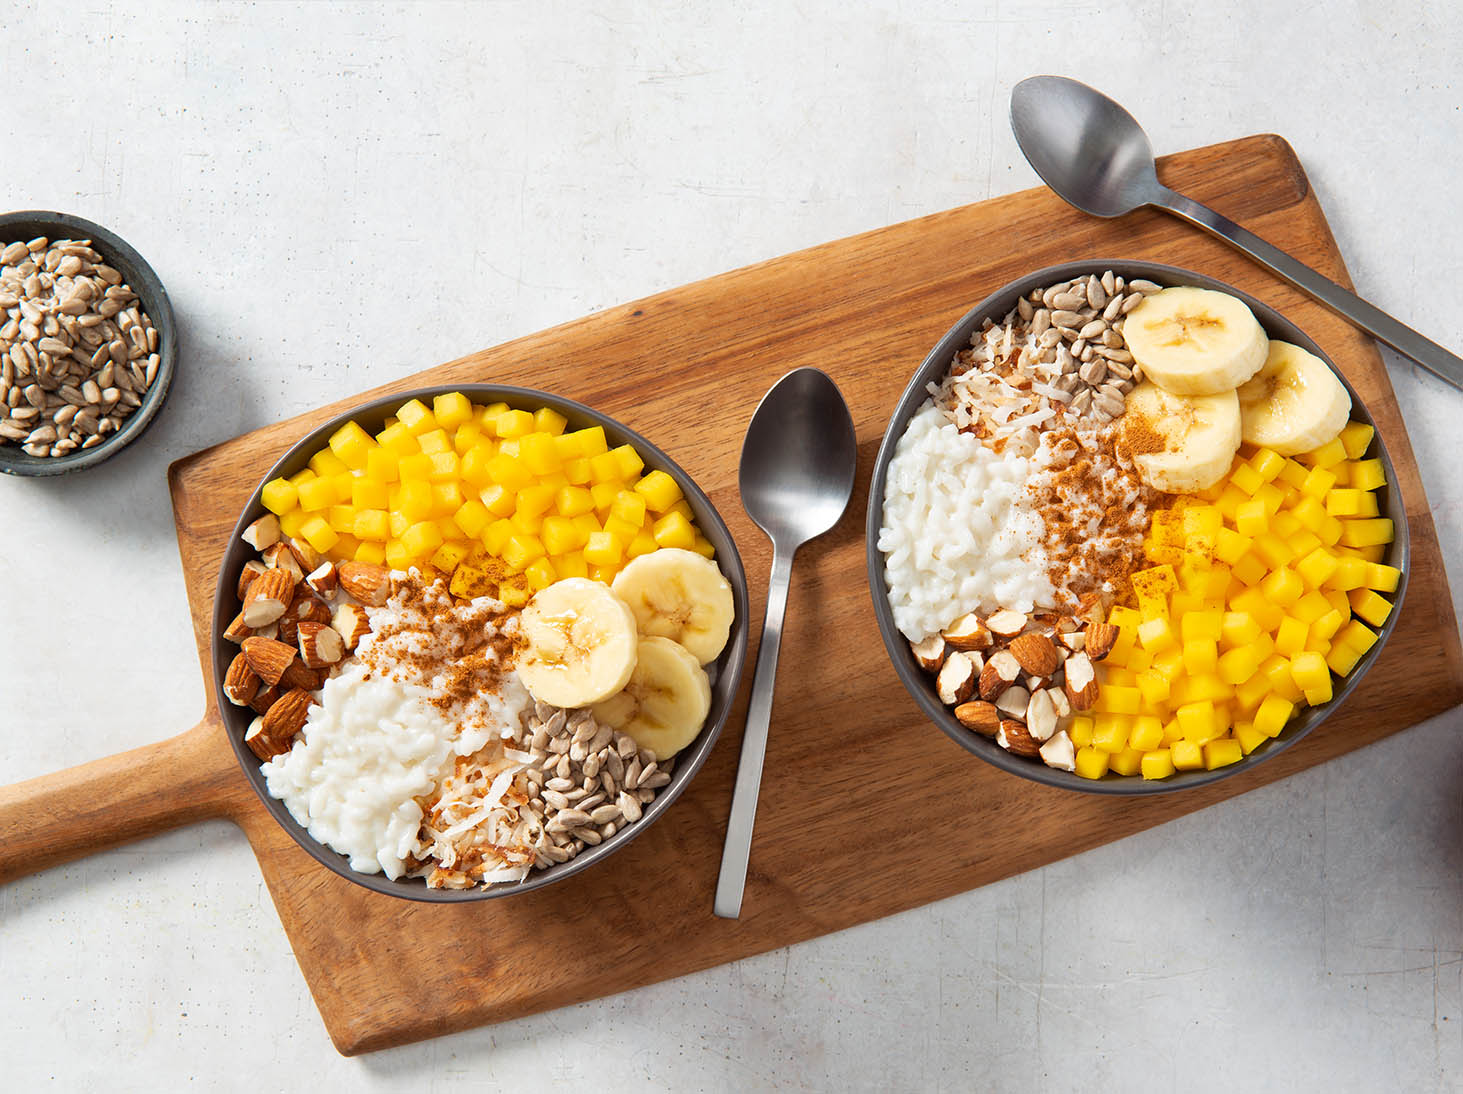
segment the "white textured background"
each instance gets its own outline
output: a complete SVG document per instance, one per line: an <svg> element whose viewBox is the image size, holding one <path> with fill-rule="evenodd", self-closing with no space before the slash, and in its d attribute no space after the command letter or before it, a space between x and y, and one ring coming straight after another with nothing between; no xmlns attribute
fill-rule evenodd
<svg viewBox="0 0 1463 1094"><path fill-rule="evenodd" d="M0 480L0 783L156 740L194 724L203 699L163 475L169 461L232 435L480 347L757 259L1034 184L1005 122L1010 86L1032 72L1064 72L1100 86L1130 106L1163 152L1273 130L1299 152L1362 292L1452 347L1463 348L1458 282L1463 11L1447 0L1295 5L1239 0L1188 16L1177 3L832 2L330 5L84 2L0 7L0 208L60 208L103 222L137 246L170 289L184 337L175 394L146 439L97 470L62 482ZM224 823L197 826L0 888L0 1086L20 1090L52 1078L72 1089L485 1089L546 1085L692 1089L1457 1089L1463 1081L1463 717L1457 711L1358 754L1118 844L915 912L697 976L509 1024L348 1061L332 1051L242 835ZM1458 591L1463 585L1457 431L1463 395L1388 357Z"/></svg>

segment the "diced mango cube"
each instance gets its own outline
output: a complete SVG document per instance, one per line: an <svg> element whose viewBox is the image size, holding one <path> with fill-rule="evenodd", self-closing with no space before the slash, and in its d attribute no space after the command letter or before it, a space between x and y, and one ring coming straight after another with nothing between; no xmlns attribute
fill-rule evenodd
<svg viewBox="0 0 1463 1094"><path fill-rule="evenodd" d="M1265 480L1261 477L1259 473L1252 465L1241 462L1234 468L1229 477L1229 481L1249 496L1253 496Z"/></svg>
<svg viewBox="0 0 1463 1094"><path fill-rule="evenodd" d="M1211 701L1206 700L1186 703L1178 707L1175 714L1185 740L1201 744L1217 735L1220 731L1216 724L1215 704Z"/></svg>
<svg viewBox="0 0 1463 1094"><path fill-rule="evenodd" d="M1355 615L1376 627L1380 627L1384 624L1392 609L1392 603L1370 589L1360 588L1351 591L1349 599L1352 610Z"/></svg>
<svg viewBox="0 0 1463 1094"><path fill-rule="evenodd" d="M544 517L540 534L546 550L550 556L556 556L579 550L585 543L587 538L569 517L558 515Z"/></svg>
<svg viewBox="0 0 1463 1094"><path fill-rule="evenodd" d="M1157 618L1141 622L1137 629L1137 635L1144 648L1156 653L1178 644L1168 618Z"/></svg>
<svg viewBox="0 0 1463 1094"><path fill-rule="evenodd" d="M1250 679L1258 670L1261 658L1254 646L1245 646L1231 649L1218 658L1217 672L1221 680L1232 685L1238 685Z"/></svg>
<svg viewBox="0 0 1463 1094"><path fill-rule="evenodd" d="M429 560L429 564L447 574L452 574L458 566L467 556L470 550L465 544L457 542L448 542L441 545L432 555Z"/></svg>
<svg viewBox="0 0 1463 1094"><path fill-rule="evenodd" d="M650 472L635 484L634 490L644 497L650 510L662 514L682 498L681 490L670 475L657 469Z"/></svg>
<svg viewBox="0 0 1463 1094"><path fill-rule="evenodd" d="M1395 536L1393 521L1389 518L1377 518L1373 519L1357 519L1343 521L1343 529L1340 542L1344 545L1354 547L1388 544L1392 542Z"/></svg>
<svg viewBox="0 0 1463 1094"><path fill-rule="evenodd" d="M401 537L400 541L408 552L414 557L424 559L430 557L443 542L440 530L434 521L424 520L411 525Z"/></svg>
<svg viewBox="0 0 1463 1094"><path fill-rule="evenodd" d="M335 547L340 538L338 532L322 517L317 514L307 519L300 529L300 536L316 551L323 554Z"/></svg>
<svg viewBox="0 0 1463 1094"><path fill-rule="evenodd" d="M1362 458L1370 444L1375 432L1374 427L1365 423L1353 421L1344 426L1338 438L1343 446L1346 457L1353 460Z"/></svg>
<svg viewBox="0 0 1463 1094"><path fill-rule="evenodd" d="M1363 587L1366 583L1368 572L1367 567L1371 564L1360 558L1344 554L1338 556L1337 567L1325 583L1328 588L1345 592L1354 589Z"/></svg>
<svg viewBox="0 0 1463 1094"><path fill-rule="evenodd" d="M1296 571L1282 565L1272 571L1270 575L1260 583L1259 589L1271 603L1283 607L1294 603L1304 593L1304 584Z"/></svg>
<svg viewBox="0 0 1463 1094"><path fill-rule="evenodd" d="M626 556L632 559L657 550L659 546L650 532L642 529L628 545L626 549Z"/></svg>
<svg viewBox="0 0 1463 1094"><path fill-rule="evenodd" d="M1351 487L1366 490L1375 490L1386 484L1385 470L1380 459L1359 460L1351 469L1349 483Z"/></svg>
<svg viewBox="0 0 1463 1094"><path fill-rule="evenodd" d="M377 541L384 542L391 538L390 515L384 508L357 510L351 525L351 534L361 541Z"/></svg>
<svg viewBox="0 0 1463 1094"><path fill-rule="evenodd" d="M534 421L533 416L530 412L519 409L511 409L498 415L494 422L494 434L500 438L520 438L534 432Z"/></svg>
<svg viewBox="0 0 1463 1094"><path fill-rule="evenodd" d="M542 476L558 471L563 463L554 435L536 431L520 437L519 456L533 473Z"/></svg>
<svg viewBox="0 0 1463 1094"><path fill-rule="evenodd" d="M681 513L669 513L654 523L652 533L656 543L662 547L676 547L689 549L695 542L695 530Z"/></svg>
<svg viewBox="0 0 1463 1094"><path fill-rule="evenodd" d="M397 411L396 416L399 422L407 428L415 438L437 427L437 422L431 411L418 399L414 398L401 406Z"/></svg>
<svg viewBox="0 0 1463 1094"><path fill-rule="evenodd" d="M452 448L461 457L474 448L486 445L491 445L491 439L484 437L479 422L474 418L457 426L452 435Z"/></svg>
<svg viewBox="0 0 1463 1094"><path fill-rule="evenodd" d="M432 411L437 424L444 429L451 430L473 419L474 410L469 400L462 392L447 392L434 397Z"/></svg>
<svg viewBox="0 0 1463 1094"><path fill-rule="evenodd" d="M299 507L307 513L321 512L336 504L341 500L337 491L335 478L317 478L301 483L297 488Z"/></svg>
<svg viewBox="0 0 1463 1094"><path fill-rule="evenodd" d="M298 488L291 482L282 478L276 478L266 483L261 492L261 501L265 508L277 515L283 515L298 505Z"/></svg>
<svg viewBox="0 0 1463 1094"><path fill-rule="evenodd" d="M1170 747L1170 754L1173 765L1178 770L1194 770L1204 767L1202 748L1200 744L1185 739L1173 742Z"/></svg>
<svg viewBox="0 0 1463 1094"><path fill-rule="evenodd" d="M1109 769L1118 774L1127 776L1136 775L1140 771L1143 753L1130 747L1119 752L1109 755Z"/></svg>
<svg viewBox="0 0 1463 1094"><path fill-rule="evenodd" d="M1367 563L1364 581L1365 587L1384 593L1393 592L1397 589L1400 579L1401 572L1398 568L1379 563Z"/></svg>
<svg viewBox="0 0 1463 1094"><path fill-rule="evenodd" d="M509 537L502 550L502 557L505 563L516 572L521 572L534 560L547 554L543 544L537 536L520 534L516 534Z"/></svg>
<svg viewBox="0 0 1463 1094"><path fill-rule="evenodd" d="M551 562L546 558L539 558L527 566L523 573L531 590L537 591L547 587L558 580L558 576Z"/></svg>
<svg viewBox="0 0 1463 1094"><path fill-rule="evenodd" d="M591 533L582 551L585 561L591 566L616 566L623 560L623 544L608 531Z"/></svg>
<svg viewBox="0 0 1463 1094"><path fill-rule="evenodd" d="M319 477L326 478L346 473L351 469L332 449L327 448L317 451L310 459L308 465Z"/></svg>
<svg viewBox="0 0 1463 1094"><path fill-rule="evenodd" d="M1142 756L1140 767L1143 778L1149 780L1160 780L1173 774L1175 769L1170 750L1165 748L1157 751L1150 751Z"/></svg>
<svg viewBox="0 0 1463 1094"><path fill-rule="evenodd" d="M422 452L431 455L439 453L451 452L455 453L455 449L452 439L446 430L439 427L418 436L418 442Z"/></svg>
<svg viewBox="0 0 1463 1094"><path fill-rule="evenodd" d="M1110 758L1108 752L1090 746L1078 749L1075 756L1074 766L1076 774L1083 778L1094 779L1099 779L1107 772Z"/></svg>
<svg viewBox="0 0 1463 1094"><path fill-rule="evenodd" d="M480 499L468 499L453 513L453 520L465 535L477 540L494 517Z"/></svg>
<svg viewBox="0 0 1463 1094"><path fill-rule="evenodd" d="M370 509L385 509L389 506L388 495L388 488L385 482L363 477L352 481L350 501L357 510Z"/></svg>
<svg viewBox="0 0 1463 1094"><path fill-rule="evenodd" d="M1252 721L1254 729L1263 733L1268 737L1273 738L1279 734L1294 713L1294 703L1277 694L1272 694L1263 700Z"/></svg>
<svg viewBox="0 0 1463 1094"><path fill-rule="evenodd" d="M1240 743L1232 737L1208 741L1204 746L1203 752L1205 769L1211 770L1238 762L1243 758L1243 753Z"/></svg>

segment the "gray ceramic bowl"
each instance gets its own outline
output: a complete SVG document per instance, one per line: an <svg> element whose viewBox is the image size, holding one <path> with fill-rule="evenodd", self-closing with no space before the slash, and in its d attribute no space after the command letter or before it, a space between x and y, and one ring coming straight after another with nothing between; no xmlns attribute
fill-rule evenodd
<svg viewBox="0 0 1463 1094"><path fill-rule="evenodd" d="M341 876L375 892L426 902L461 903L524 893L570 877L611 855L663 816L705 762L724 725L736 697L748 641L748 596L745 572L733 538L709 499L682 468L646 439L612 419L577 402L533 389L485 384L459 384L401 392L355 407L314 429L286 452L255 487L230 537L222 560L213 613L213 679L215 699L239 763L269 813L313 858ZM734 593L735 619L726 648L708 670L712 684L712 705L700 735L679 754L671 781L646 808L642 819L599 845L591 847L565 863L534 872L522 882L465 890L430 889L421 878L390 880L383 876L351 871L344 856L317 842L291 815L283 803L269 795L258 759L242 741L254 712L231 704L222 690L223 675L239 648L221 637L224 629L241 609L236 587L240 567L256 554L239 537L245 527L264 513L260 498L263 485L277 476L287 476L301 470L337 428L351 419L374 434L404 402L417 397L428 403L434 395L460 390L477 405L501 401L525 410L547 405L566 416L570 429L603 426L610 445L633 444L649 469L659 469L672 476L689 502L698 526L715 549L717 560Z"/></svg>
<svg viewBox="0 0 1463 1094"><path fill-rule="evenodd" d="M24 211L0 215L0 248L14 241L27 241L35 238L91 240L91 245L139 296L142 308L159 332L159 366L155 379L142 399L142 403L117 432L101 444L60 457L35 457L25 454L16 443L0 446L0 472L22 476L57 476L94 467L134 441L147 429L167 398L176 365L177 343L175 320L166 290L145 260L121 238L97 224L69 214L46 211Z"/></svg>
<svg viewBox="0 0 1463 1094"><path fill-rule="evenodd" d="M932 678L916 664L907 641L895 626L884 576L884 561L877 547L888 464L908 422L927 397L927 384L937 382L986 317L999 321L1031 289L1110 269L1130 280L1144 278L1163 285L1192 285L1225 291L1245 301L1271 337L1297 344L1335 366L1311 338L1278 312L1232 286L1200 274L1165 265L1127 260L1095 259L1045 268L1004 286L973 308L938 342L911 379L895 408L877 456L869 496L866 531L867 574L879 628L891 661L903 684L933 723L961 747L1001 769L1054 787L1103 794L1135 795L1171 792L1201 786L1246 770L1293 745L1342 705L1380 654L1395 625L1408 582L1410 546L1406 517L1400 492L1395 487L1395 472L1380 432L1374 437L1368 456L1382 459L1389 484L1378 492L1382 514L1394 520L1396 536L1385 560L1403 574L1393 598L1395 604L1373 647L1337 689L1331 702L1303 710L1280 734L1240 762L1211 771L1182 771L1162 781L1110 774L1093 781L1012 754L961 725L936 696ZM1353 399L1352 419L1375 424L1345 377L1335 370Z"/></svg>

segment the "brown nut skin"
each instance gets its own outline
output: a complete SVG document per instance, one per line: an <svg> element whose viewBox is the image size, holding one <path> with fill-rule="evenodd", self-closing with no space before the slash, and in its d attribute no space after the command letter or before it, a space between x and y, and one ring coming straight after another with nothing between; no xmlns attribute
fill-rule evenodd
<svg viewBox="0 0 1463 1094"><path fill-rule="evenodd" d="M967 728L986 737L994 738L998 731L1001 719L999 713L992 703L981 700L974 700L956 706L953 712L958 720Z"/></svg>

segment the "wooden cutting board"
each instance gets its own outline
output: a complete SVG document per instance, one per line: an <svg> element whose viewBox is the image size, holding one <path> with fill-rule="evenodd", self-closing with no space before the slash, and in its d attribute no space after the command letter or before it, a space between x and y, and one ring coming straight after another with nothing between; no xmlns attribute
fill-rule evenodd
<svg viewBox="0 0 1463 1094"><path fill-rule="evenodd" d="M849 402L859 437L859 486L842 524L798 554L746 898L740 922L713 918L711 907L755 648L738 708L705 769L666 817L616 856L580 876L525 896L454 907L414 904L371 893L316 865L268 816L241 775L212 709L193 731L151 747L0 792L0 845L50 846L54 854L0 862L0 879L98 847L206 816L228 816L246 831L333 1043L346 1055L383 1048L623 991L820 935L971 889L1166 821L1371 743L1463 700L1463 659L1436 536L1397 405L1376 348L1366 337L1224 246L1156 212L1107 221L1085 218L1040 188L933 215L748 267L514 341L216 446L173 464L170 477L185 575L206 676L210 601L225 540L254 483L285 448L321 420L368 396L425 384L489 381L549 388L619 418L663 447L704 486L734 534L751 578L754 633L761 617L770 547L740 506L735 477L742 435L759 398L784 371L813 364L832 374ZM1216 785L1182 794L1124 800L1051 790L982 765L925 721L885 660L864 577L863 517L874 456L897 394L930 347L971 305L1005 282L1040 266L1085 258L1160 260L1227 280L1288 314L1329 352L1365 399L1395 459L1411 525L1414 574L1404 610L1379 667L1338 714L1288 752ZM1164 158L1160 176L1344 284L1348 277L1323 214L1290 147L1276 136L1260 136ZM63 792L87 805L88 843L16 816L43 794ZM1403 709L1387 685L1405 665L1411 692ZM167 765L168 780L145 777Z"/></svg>

